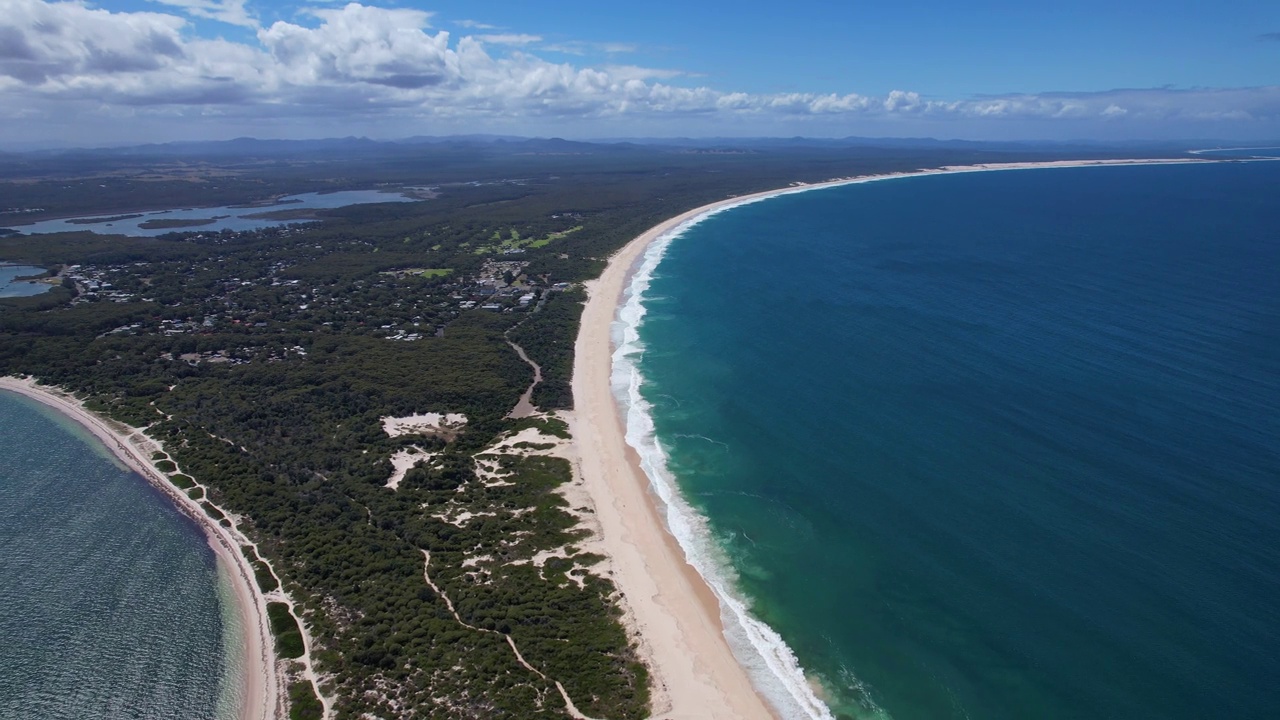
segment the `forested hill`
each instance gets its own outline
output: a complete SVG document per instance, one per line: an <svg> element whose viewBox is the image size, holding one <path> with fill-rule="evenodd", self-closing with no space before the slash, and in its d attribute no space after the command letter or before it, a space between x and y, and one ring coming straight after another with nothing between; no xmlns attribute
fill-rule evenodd
<svg viewBox="0 0 1280 720"><path fill-rule="evenodd" d="M0 156L0 204L10 220L250 202L302 191L409 187L428 199L322 211L324 221L251 232L188 231L148 239L81 233L0 236L0 260L45 266L57 287L41 296L0 300L0 375L27 375L73 390L110 417L147 429L174 460L174 484L190 488L189 476L210 487L208 500L248 521L250 534L278 571L316 639L323 694L336 700L337 717L562 717L568 712L557 682L579 710L590 717L637 718L647 714L648 676L620 624L614 588L596 569L582 509L560 494L572 475L559 450L567 433L553 412L570 408L569 378L584 281L598 274L612 251L661 219L723 197L804 181L940 165L1059 157L1060 153L972 149L656 147L483 139L445 143L300 145L273 154L248 142L218 153L191 148ZM425 413L463 413L467 423L393 436L382 420ZM534 374L510 343L521 346L545 377L532 396L540 416L508 418ZM296 674L290 691L292 717L319 717L315 688ZM297 654L286 621L279 646L284 656ZM413 465L397 476L392 458Z"/></svg>

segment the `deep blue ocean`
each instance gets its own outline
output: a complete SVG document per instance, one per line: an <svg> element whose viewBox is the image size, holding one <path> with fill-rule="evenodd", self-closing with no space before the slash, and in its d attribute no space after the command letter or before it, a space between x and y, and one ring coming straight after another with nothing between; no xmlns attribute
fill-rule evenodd
<svg viewBox="0 0 1280 720"><path fill-rule="evenodd" d="M214 555L200 530L139 476L118 466L93 437L30 400L0 391L0 718L7 720L82 720L86 719L191 720L234 719L239 701L239 621L230 602L230 585L219 574Z"/></svg>
<svg viewBox="0 0 1280 720"><path fill-rule="evenodd" d="M1280 702L1280 163L1249 163L1003 171L896 179L778 197L715 215L651 251L619 324L614 389L629 405L629 435L660 485L674 477L684 498L669 496L672 528L727 601L731 644L789 717L823 716L823 707L799 708L819 696L836 716L982 720L1275 718ZM737 602L750 609L750 620L735 617Z"/></svg>

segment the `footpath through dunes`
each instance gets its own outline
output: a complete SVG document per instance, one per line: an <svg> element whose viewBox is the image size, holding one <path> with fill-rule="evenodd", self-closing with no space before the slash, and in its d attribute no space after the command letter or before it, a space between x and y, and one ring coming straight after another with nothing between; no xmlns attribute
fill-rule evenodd
<svg viewBox="0 0 1280 720"><path fill-rule="evenodd" d="M292 600L281 589L279 577L257 550L257 546L238 529L238 518L221 510L209 499L206 486L179 472L159 445L141 430L102 418L87 410L74 396L24 378L2 377L0 389L20 394L55 410L85 428L117 458L169 498L180 511L199 525L221 564L229 570L228 575L233 580L236 609L243 632L243 658L240 720L276 720L287 716L286 674L278 664L267 602L280 602L294 612ZM303 624L297 623L303 639L300 673L315 689L323 707L323 718L332 717L331 701L318 692L320 683L312 667L309 649L312 644ZM257 577L262 571L274 578L275 589L264 594Z"/></svg>

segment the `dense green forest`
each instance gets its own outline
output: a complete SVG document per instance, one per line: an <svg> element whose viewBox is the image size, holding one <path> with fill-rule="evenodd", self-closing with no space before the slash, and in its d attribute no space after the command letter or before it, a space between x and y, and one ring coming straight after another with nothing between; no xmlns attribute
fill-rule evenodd
<svg viewBox="0 0 1280 720"><path fill-rule="evenodd" d="M63 281L43 296L0 300L0 375L28 375L71 390L114 419L147 428L185 473L202 481L216 505L248 519L248 532L278 572L317 641L315 659L340 718L563 717L566 711L555 681L589 717L638 718L648 714L648 676L621 624L613 585L590 568L598 560L576 546L586 535L557 489L572 477L568 462L548 454L486 454L499 439L540 424L549 439L564 434L562 425L507 417L533 375L507 341L518 343L544 371L532 401L545 413L572 408L570 377L584 281L596 276L619 246L662 219L717 199L802 181L967 162L1049 158L1035 154L811 148L703 151L574 144L500 149L461 144L412 152L191 160L123 155L34 157L0 166L1 207L29 209L24 219L256 201L291 192L397 186L432 187L434 199L323 210L324 221L251 232L181 231L151 239L78 233L0 236L0 260L50 267ZM469 421L454 433L392 437L380 419L425 412L464 413ZM290 691L293 717L318 717L314 689L296 684ZM391 490L392 455L412 448L425 457ZM300 652L296 629L273 608L281 655ZM533 671L516 660L506 639L516 642ZM480 477L481 460L503 481ZM539 238L505 246L493 238ZM532 559L554 549L560 553L538 565Z"/></svg>

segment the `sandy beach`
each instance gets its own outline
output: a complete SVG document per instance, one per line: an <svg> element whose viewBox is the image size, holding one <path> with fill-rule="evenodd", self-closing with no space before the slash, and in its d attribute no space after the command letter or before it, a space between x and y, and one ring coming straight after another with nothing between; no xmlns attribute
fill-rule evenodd
<svg viewBox="0 0 1280 720"><path fill-rule="evenodd" d="M595 505L602 549L611 557L612 577L624 597L626 616L653 677L653 711L656 718L769 718L783 715L763 697L725 639L720 602L668 529L657 498L633 448L627 444L621 410L611 388L613 344L612 331L623 295L642 255L651 244L690 221L717 210L785 194L892 178L952 173L1047 168L1213 162L1200 159L1063 161L956 166L884 175L843 178L812 184L799 183L769 191L728 198L687 212L663 222L635 238L614 255L600 278L586 284L588 298L575 347L573 437L577 445L582 480ZM824 707L801 711L813 717L831 717Z"/></svg>
<svg viewBox="0 0 1280 720"><path fill-rule="evenodd" d="M241 706L238 717L242 720L275 720L283 716L284 708L272 638L266 612L266 601L255 580L253 570L238 547L251 543L237 532L222 526L210 518L197 503L167 480L150 458L160 447L139 430L102 418L87 410L79 400L54 388L38 385L31 379L4 377L0 380L0 389L23 395L55 410L82 426L91 433L120 460L169 497L175 505L202 528L221 565L234 584L236 604L244 634Z"/></svg>

